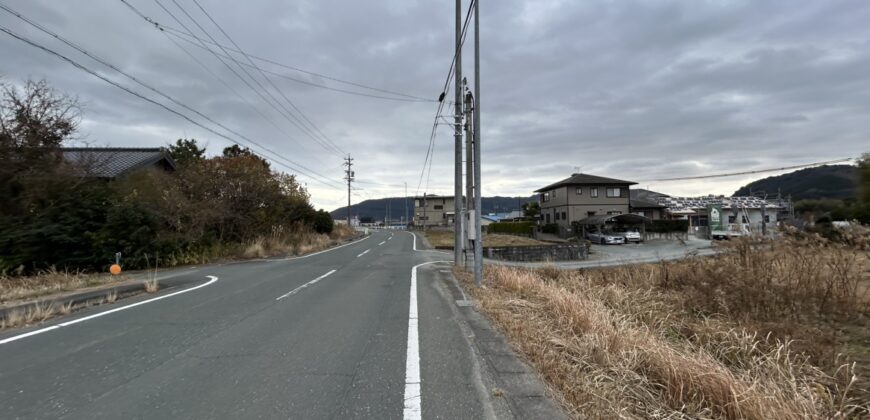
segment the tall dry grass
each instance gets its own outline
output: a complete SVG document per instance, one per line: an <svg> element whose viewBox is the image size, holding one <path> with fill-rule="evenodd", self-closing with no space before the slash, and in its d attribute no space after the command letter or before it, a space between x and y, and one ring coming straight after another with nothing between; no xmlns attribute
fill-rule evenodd
<svg viewBox="0 0 870 420"><path fill-rule="evenodd" d="M125 280L126 276L111 276L79 272L61 271L51 267L32 276L0 276L0 303L29 299L49 294L73 290Z"/></svg>
<svg viewBox="0 0 870 420"><path fill-rule="evenodd" d="M319 234L306 227L296 227L286 232L277 233L268 237L257 238L246 245L240 256L246 258L263 258L280 255L302 255L323 250L355 237L357 233L353 228L337 223L330 234Z"/></svg>
<svg viewBox="0 0 870 420"><path fill-rule="evenodd" d="M503 330L514 346L534 364L568 409L578 418L681 418L776 419L868 417L867 383L854 375L861 369L840 359L825 364L798 344L810 337L793 334L797 327L809 323L861 321L867 309L856 284L866 280L867 267L858 249L825 242L794 240L782 243L742 241L730 245L734 251L718 257L659 264L628 266L570 272L553 268L534 270L496 266L486 268L486 287L471 290L481 310ZM458 273L468 282L466 273Z"/></svg>

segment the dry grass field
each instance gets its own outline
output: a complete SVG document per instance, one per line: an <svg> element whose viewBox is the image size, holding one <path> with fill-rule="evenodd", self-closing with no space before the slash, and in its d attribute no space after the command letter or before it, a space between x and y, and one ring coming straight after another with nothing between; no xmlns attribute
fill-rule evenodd
<svg viewBox="0 0 870 420"><path fill-rule="evenodd" d="M514 348L535 366L567 410L576 418L707 418L744 419L865 418L870 417L870 369L870 325L866 287L870 279L870 238L847 245L831 243L814 236L777 242L735 241L726 245L730 251L720 256L654 264L568 271L551 268L535 270L488 265L483 288L474 288L465 272L456 272L473 294L477 306L508 338Z"/></svg>
<svg viewBox="0 0 870 420"><path fill-rule="evenodd" d="M484 233L483 238L483 247L490 247L515 246L524 246L547 245L547 243L526 237L502 234L488 234ZM453 249L453 232L449 231L438 231L430 230L425 232L426 238L433 247L439 249Z"/></svg>

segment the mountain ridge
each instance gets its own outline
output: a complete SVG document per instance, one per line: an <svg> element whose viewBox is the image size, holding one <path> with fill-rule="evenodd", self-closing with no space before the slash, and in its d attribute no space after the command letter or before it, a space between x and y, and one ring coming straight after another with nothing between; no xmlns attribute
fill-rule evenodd
<svg viewBox="0 0 870 420"><path fill-rule="evenodd" d="M750 183L735 191L734 195L749 195L754 192L766 192L769 197L779 194L784 198L790 196L795 201L807 199L848 199L856 197L858 182L858 167L851 165L825 165L817 167L802 169L793 172L761 179Z"/></svg>

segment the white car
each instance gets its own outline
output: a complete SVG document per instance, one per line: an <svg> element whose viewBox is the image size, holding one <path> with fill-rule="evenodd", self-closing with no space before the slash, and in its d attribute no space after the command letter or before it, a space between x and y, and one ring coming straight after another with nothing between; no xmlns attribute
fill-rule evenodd
<svg viewBox="0 0 870 420"><path fill-rule="evenodd" d="M611 233L591 232L593 233L587 233L587 239L594 243L603 244L601 245L610 244L625 244L625 238Z"/></svg>
<svg viewBox="0 0 870 420"><path fill-rule="evenodd" d="M616 228L613 234L619 236L623 237L625 242L635 242L639 243L643 240L640 231L635 228Z"/></svg>

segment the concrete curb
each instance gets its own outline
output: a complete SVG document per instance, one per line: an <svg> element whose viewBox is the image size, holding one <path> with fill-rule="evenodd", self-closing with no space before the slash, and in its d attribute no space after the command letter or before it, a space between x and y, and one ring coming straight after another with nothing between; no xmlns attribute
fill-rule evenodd
<svg viewBox="0 0 870 420"><path fill-rule="evenodd" d="M508 340L490 324L489 320L475 309L471 304L454 274L452 272L443 275L449 279L443 282L455 301L454 310L463 330L468 332L466 338L476 358L495 410L495 417L501 419L568 419L567 415L552 397L551 391L542 381L537 371L518 356L510 346Z"/></svg>
<svg viewBox="0 0 870 420"><path fill-rule="evenodd" d="M38 299L10 307L0 308L0 319L6 318L7 314L15 312L26 313L39 307L44 308L52 307L57 308L67 305L78 306L82 305L86 306L104 301L109 296L113 294L119 299L145 292L145 280L134 280L133 283L110 285L94 290L42 299ZM182 273L166 278L157 280L159 290L168 289L202 281L204 277L184 275L192 273Z"/></svg>

